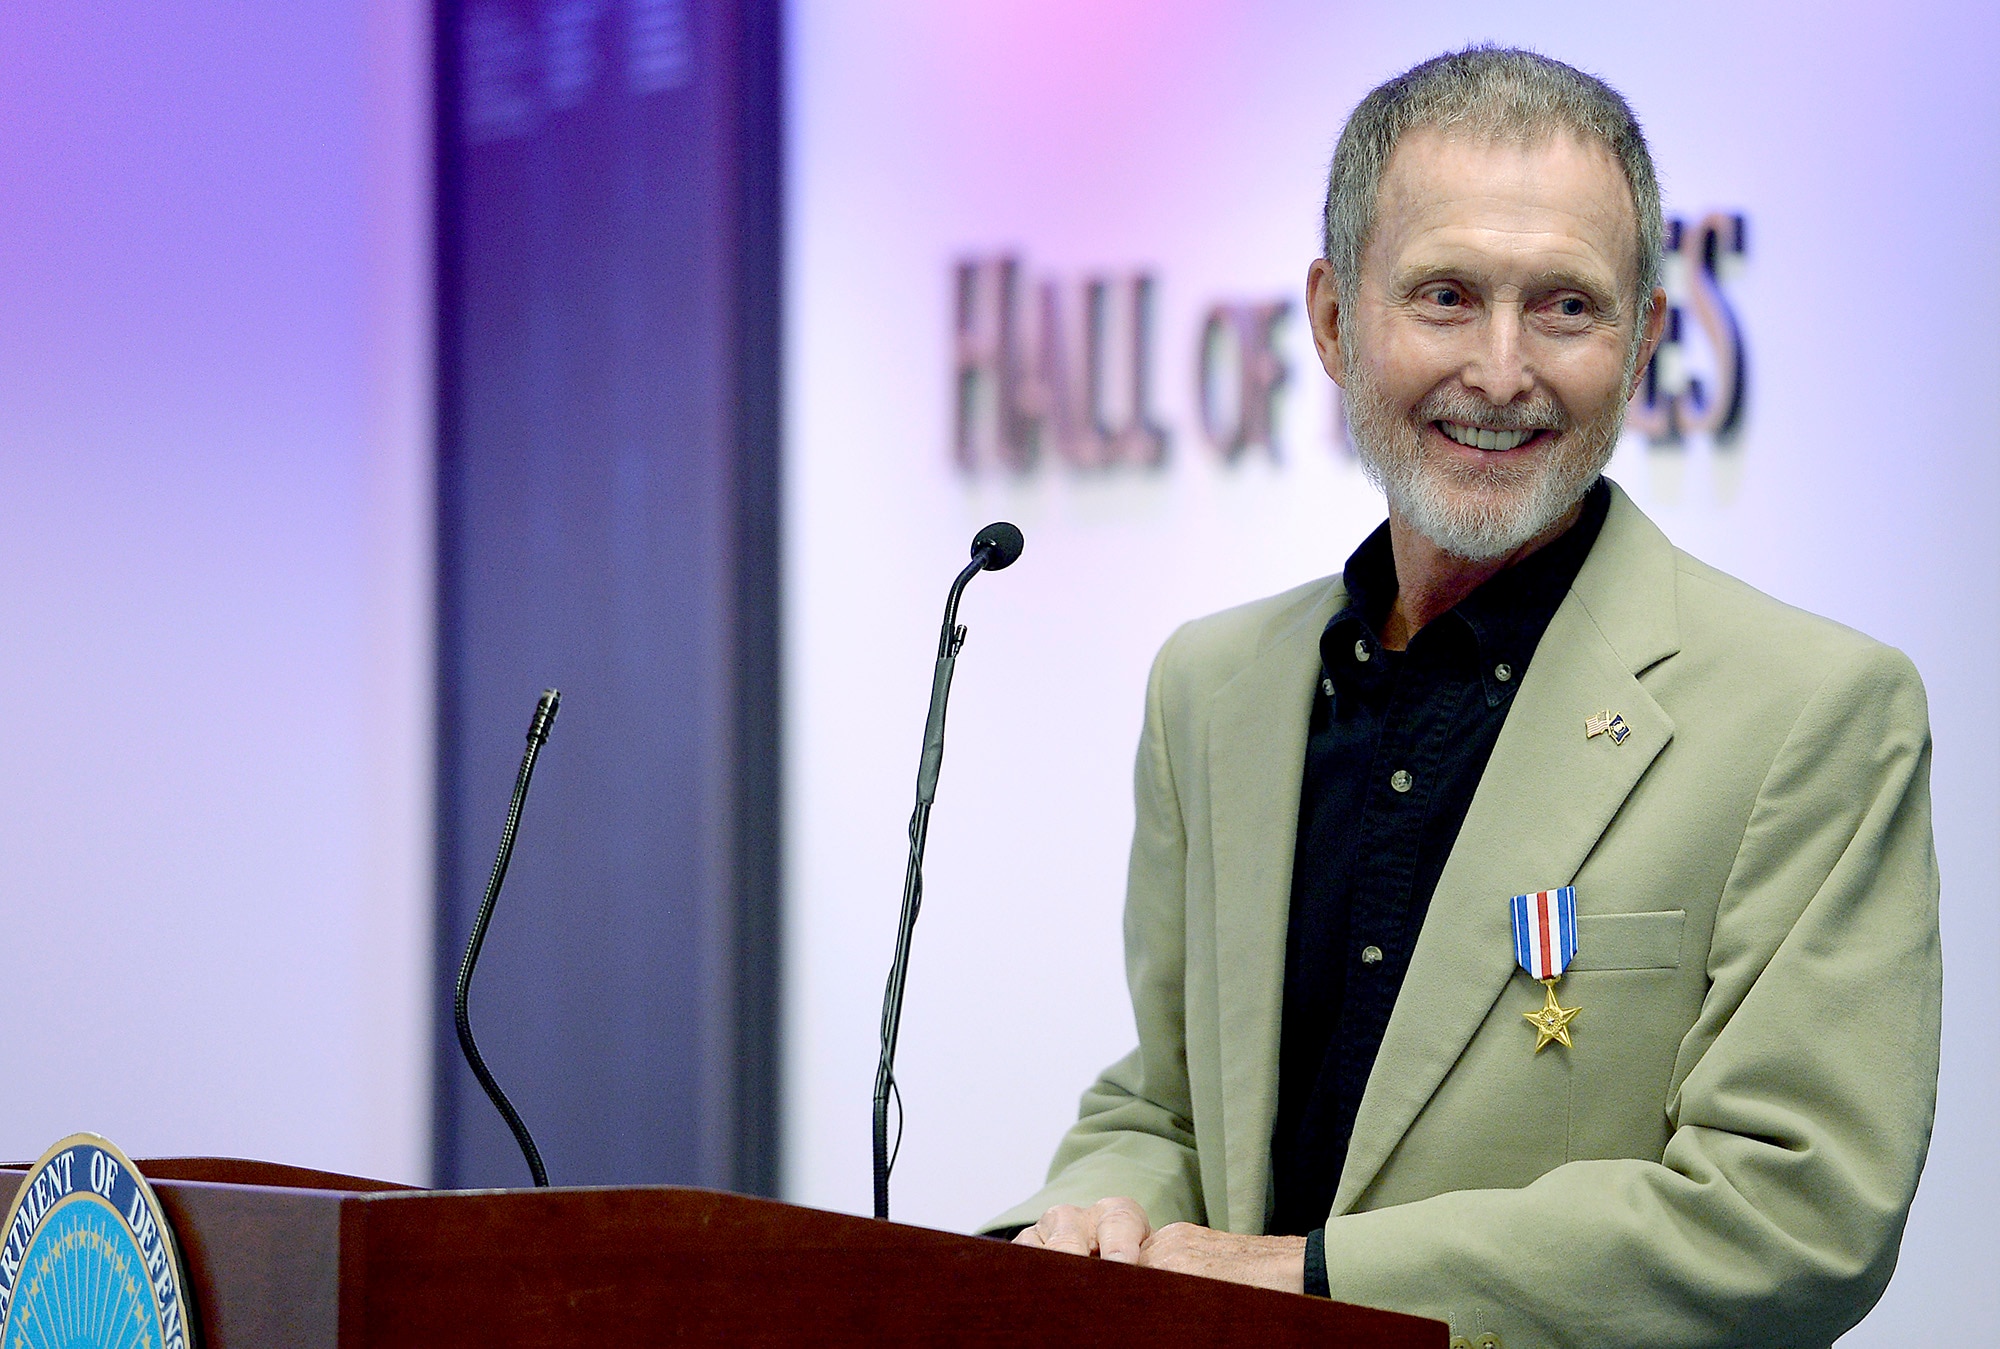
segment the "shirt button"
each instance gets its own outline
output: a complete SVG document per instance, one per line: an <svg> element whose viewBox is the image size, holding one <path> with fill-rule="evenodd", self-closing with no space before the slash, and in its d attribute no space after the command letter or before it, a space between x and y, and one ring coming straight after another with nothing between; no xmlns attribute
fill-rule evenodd
<svg viewBox="0 0 2000 1349"><path fill-rule="evenodd" d="M1360 952L1360 958L1363 964L1372 966L1380 963L1383 959L1383 951L1375 945L1368 945Z"/></svg>
<svg viewBox="0 0 2000 1349"><path fill-rule="evenodd" d="M1354 645L1354 657L1357 662L1366 662L1371 658L1371 653L1365 639L1357 639Z"/></svg>
<svg viewBox="0 0 2000 1349"><path fill-rule="evenodd" d="M1390 785L1397 793L1407 793L1413 785L1414 780L1411 774L1405 770L1399 769L1394 771L1390 777Z"/></svg>
<svg viewBox="0 0 2000 1349"><path fill-rule="evenodd" d="M1321 690L1324 695L1330 698L1334 696L1335 690L1334 685L1330 677L1323 677L1321 685Z"/></svg>
<svg viewBox="0 0 2000 1349"><path fill-rule="evenodd" d="M1493 674L1496 680L1503 683L1510 682L1513 673L1510 665L1504 663L1496 664Z"/></svg>

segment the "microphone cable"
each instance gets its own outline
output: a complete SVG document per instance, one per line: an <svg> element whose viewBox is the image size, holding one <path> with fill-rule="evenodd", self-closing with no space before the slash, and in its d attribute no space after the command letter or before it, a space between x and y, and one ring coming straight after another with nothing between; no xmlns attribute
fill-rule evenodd
<svg viewBox="0 0 2000 1349"><path fill-rule="evenodd" d="M527 744L515 783L497 855L461 961L454 989L454 1021L459 1045L473 1073L509 1127L526 1160L535 1188L547 1187L549 1183L542 1159L525 1123L487 1067L474 1039L469 1017L469 994L472 977L510 861L519 823L540 748L546 741L560 705L560 692L552 687L541 694L527 737Z"/></svg>

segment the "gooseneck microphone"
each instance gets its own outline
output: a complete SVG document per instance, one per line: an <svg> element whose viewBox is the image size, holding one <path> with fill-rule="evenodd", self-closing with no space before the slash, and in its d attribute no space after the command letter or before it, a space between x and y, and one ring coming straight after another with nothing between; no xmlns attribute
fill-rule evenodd
<svg viewBox="0 0 2000 1349"><path fill-rule="evenodd" d="M454 1018L458 1042L472 1071L508 1125L527 1162L535 1187L546 1187L549 1183L543 1163L529 1130L485 1064L475 1042L469 1018L469 991L474 970L509 865L519 822L540 748L546 741L560 705L560 692L552 688L542 692L527 735L527 745L517 776L500 843L499 850L458 971L454 999Z"/></svg>
<svg viewBox="0 0 2000 1349"><path fill-rule="evenodd" d="M981 570L1003 570L1019 558L1025 545L1021 531L1010 523L996 522L979 531L971 545L971 560L952 583L945 606L917 780L916 801L908 829L910 846L894 955L885 990L880 1032L880 1047L873 1099L873 1162L875 1218L888 1218L889 1176L902 1140L902 1108L893 1070L913 932L922 896L922 868L928 823L942 762L947 701L956 658L966 637L966 629L956 623L957 608L966 586ZM896 1152L890 1150L888 1136L888 1105L893 1093L897 1103Z"/></svg>

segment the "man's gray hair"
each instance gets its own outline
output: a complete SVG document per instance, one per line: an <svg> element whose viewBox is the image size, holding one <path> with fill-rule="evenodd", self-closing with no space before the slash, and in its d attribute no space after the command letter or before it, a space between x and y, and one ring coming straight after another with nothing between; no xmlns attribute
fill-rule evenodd
<svg viewBox="0 0 2000 1349"><path fill-rule="evenodd" d="M1360 102L1346 124L1331 164L1324 214L1323 254L1338 278L1344 308L1352 303L1358 289L1361 261L1375 224L1381 179L1401 136L1414 128L1427 127L1486 139L1537 144L1565 130L1586 142L1603 143L1620 165L1633 199L1637 220L1638 323L1643 328L1661 272L1663 229L1659 187L1648 148L1635 115L1623 98L1603 81L1559 61L1522 49L1476 46L1432 58L1379 85Z"/></svg>

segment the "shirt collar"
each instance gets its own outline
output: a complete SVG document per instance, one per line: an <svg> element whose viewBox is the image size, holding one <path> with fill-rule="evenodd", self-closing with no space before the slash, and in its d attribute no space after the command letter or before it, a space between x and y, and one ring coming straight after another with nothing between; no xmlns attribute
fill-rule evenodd
<svg viewBox="0 0 2000 1349"><path fill-rule="evenodd" d="M1404 656L1453 660L1473 659L1492 706L1512 695L1547 626L1582 567L1604 523L1610 503L1609 486L1601 479L1586 493L1578 520L1562 535L1517 564L1502 570L1416 635ZM1383 652L1379 635L1398 590L1389 531L1386 521L1353 552L1343 573L1349 603L1331 619L1320 641L1326 673L1342 684L1354 679L1365 689L1387 677L1398 653Z"/></svg>

